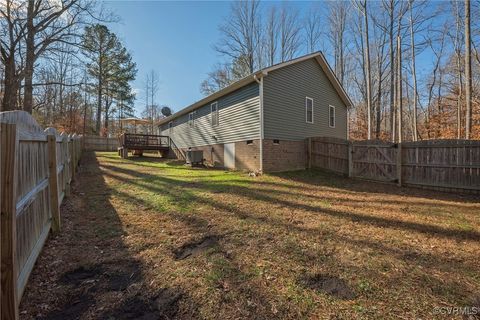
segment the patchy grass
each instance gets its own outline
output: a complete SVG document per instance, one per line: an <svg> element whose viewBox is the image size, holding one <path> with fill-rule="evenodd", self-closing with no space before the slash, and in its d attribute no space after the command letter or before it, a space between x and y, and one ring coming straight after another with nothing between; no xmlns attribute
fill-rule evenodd
<svg viewBox="0 0 480 320"><path fill-rule="evenodd" d="M480 204L479 199L352 180L315 170L303 171L252 178L242 173L192 168L155 158L131 158L125 161L111 152L85 155L79 180L74 184L74 194L62 209L65 229L60 235L49 240L34 272L21 306L23 319L174 318L239 319L305 318L334 319L443 318L433 313L435 307L454 306L472 306L480 300Z"/></svg>

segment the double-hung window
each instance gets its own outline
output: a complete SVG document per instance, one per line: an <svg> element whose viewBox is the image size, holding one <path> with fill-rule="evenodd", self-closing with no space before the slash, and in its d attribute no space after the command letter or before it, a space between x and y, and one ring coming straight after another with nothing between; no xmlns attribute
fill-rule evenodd
<svg viewBox="0 0 480 320"><path fill-rule="evenodd" d="M189 113L189 116L188 121L189 127L194 128L195 126L195 121L196 111Z"/></svg>
<svg viewBox="0 0 480 320"><path fill-rule="evenodd" d="M218 108L218 104L219 103L215 102L211 104L211 124L212 126L216 126L219 125L219 117Z"/></svg>
<svg viewBox="0 0 480 320"><path fill-rule="evenodd" d="M314 108L313 99L308 97L306 97L305 102L306 121L306 123L314 123L314 114L313 110Z"/></svg>
<svg viewBox="0 0 480 320"><path fill-rule="evenodd" d="M329 108L329 125L331 128L335 128L335 107L330 105Z"/></svg>

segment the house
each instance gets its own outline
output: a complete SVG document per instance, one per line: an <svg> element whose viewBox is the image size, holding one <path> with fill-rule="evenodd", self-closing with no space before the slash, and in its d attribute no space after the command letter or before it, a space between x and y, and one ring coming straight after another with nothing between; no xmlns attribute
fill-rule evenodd
<svg viewBox="0 0 480 320"><path fill-rule="evenodd" d="M347 139L347 109L352 103L331 69L322 53L318 52L269 67L254 73L164 119L159 123L161 134L170 136L173 150L176 157L183 158L186 150L202 150L206 164L230 169L268 172L304 169L306 164L306 138L311 137L326 136Z"/></svg>

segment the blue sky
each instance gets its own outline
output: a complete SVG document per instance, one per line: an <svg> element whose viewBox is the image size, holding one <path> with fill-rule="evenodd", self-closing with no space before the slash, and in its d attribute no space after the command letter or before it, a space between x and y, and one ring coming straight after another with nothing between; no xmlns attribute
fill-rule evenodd
<svg viewBox="0 0 480 320"><path fill-rule="evenodd" d="M138 116L145 106L145 92L143 88L146 75L152 69L158 73L160 78L159 90L156 99L158 103L171 106L174 110L178 110L200 99L202 96L199 90L200 82L205 79L212 66L221 59L212 47L219 37L218 26L229 13L230 2L173 2L151 1L105 1L106 6L121 18L121 22L110 26L116 32L133 55L134 60L137 64L138 70L137 80L132 84L137 92L136 108Z"/></svg>
<svg viewBox="0 0 480 320"><path fill-rule="evenodd" d="M229 17L231 1L111 1L105 0L105 7L113 12L121 19L120 23L111 24L110 28L121 38L124 44L132 54L138 69L137 80L132 84L137 93L136 108L136 113L138 117L145 106L145 94L144 85L146 74L152 69L156 71L160 78L160 84L156 102L162 105L166 104L176 111L202 98L199 88L201 83L216 63L221 62L223 58L212 48L221 36L217 27ZM309 7L312 2L294 2L290 4L303 8ZM267 6L276 2L265 2L261 5Z"/></svg>
<svg viewBox="0 0 480 320"><path fill-rule="evenodd" d="M217 54L212 46L221 38L217 27L229 17L231 2L227 1L121 1L105 0L104 5L121 19L120 23L111 24L110 28L120 37L133 56L138 68L138 74L133 86L137 94L136 107L136 115L140 116L141 111L145 108L145 94L144 85L146 74L151 70L155 70L160 78L159 90L155 102L162 105L167 105L176 111L202 98L199 88L201 83L215 64L222 61L222 57ZM419 74L430 72L432 61L432 53L427 50L418 53L417 60ZM323 2L294 1L289 4L296 6L305 13L312 4L322 6ZM431 2L428 9L433 11L442 2ZM266 1L261 4L266 7L276 3L272 1Z"/></svg>

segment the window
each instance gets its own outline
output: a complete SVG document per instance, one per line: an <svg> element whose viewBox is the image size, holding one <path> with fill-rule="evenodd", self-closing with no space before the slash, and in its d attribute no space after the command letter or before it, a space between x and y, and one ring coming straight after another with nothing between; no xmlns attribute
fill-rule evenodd
<svg viewBox="0 0 480 320"><path fill-rule="evenodd" d="M308 123L312 123L314 122L313 117L313 99L308 97L307 96L305 101L306 117L306 122Z"/></svg>
<svg viewBox="0 0 480 320"><path fill-rule="evenodd" d="M273 142L274 145L279 145L280 141L278 139L274 139Z"/></svg>
<svg viewBox="0 0 480 320"><path fill-rule="evenodd" d="M195 117L196 113L195 111L190 113L189 112L189 116L188 121L189 127L195 127Z"/></svg>
<svg viewBox="0 0 480 320"><path fill-rule="evenodd" d="M335 128L335 107L333 106L329 106L329 125L331 128Z"/></svg>
<svg viewBox="0 0 480 320"><path fill-rule="evenodd" d="M168 125L169 129L169 135L172 135L173 133L173 121L170 121Z"/></svg>
<svg viewBox="0 0 480 320"><path fill-rule="evenodd" d="M215 102L211 104L211 122L212 126L216 126L220 123L219 122L218 105L218 104L219 103Z"/></svg>

